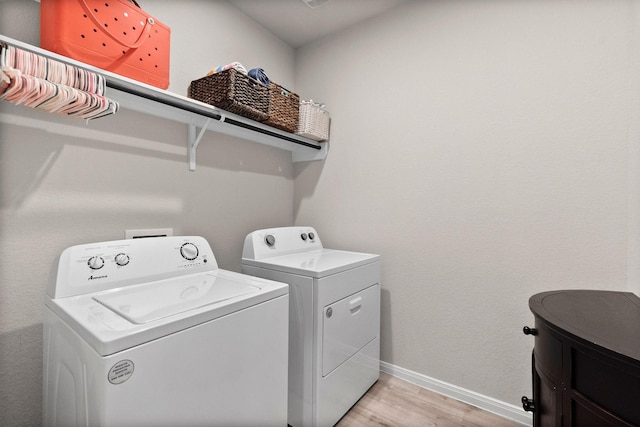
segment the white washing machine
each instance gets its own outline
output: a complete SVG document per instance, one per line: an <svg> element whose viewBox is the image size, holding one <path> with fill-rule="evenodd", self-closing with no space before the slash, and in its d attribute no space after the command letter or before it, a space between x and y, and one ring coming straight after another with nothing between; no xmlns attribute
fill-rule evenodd
<svg viewBox="0 0 640 427"><path fill-rule="evenodd" d="M310 227L286 227L260 230L251 233L246 237L243 250L242 273L288 283L290 287L289 344L289 386L288 423L292 426L333 426L379 378L380 282L380 255L325 249L316 230Z"/></svg>
<svg viewBox="0 0 640 427"><path fill-rule="evenodd" d="M45 299L44 322L44 426L51 426L273 426L285 427L287 423L288 285L219 269L208 242L203 237L161 237L86 244L68 248L60 256Z"/></svg>

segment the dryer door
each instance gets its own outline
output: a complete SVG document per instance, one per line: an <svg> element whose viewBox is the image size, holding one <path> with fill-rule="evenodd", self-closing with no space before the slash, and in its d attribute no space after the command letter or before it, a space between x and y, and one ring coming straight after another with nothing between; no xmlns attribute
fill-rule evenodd
<svg viewBox="0 0 640 427"><path fill-rule="evenodd" d="M322 358L322 375L326 376L378 336L380 321L380 289L378 283L362 291L335 302L324 307L323 323Z"/></svg>

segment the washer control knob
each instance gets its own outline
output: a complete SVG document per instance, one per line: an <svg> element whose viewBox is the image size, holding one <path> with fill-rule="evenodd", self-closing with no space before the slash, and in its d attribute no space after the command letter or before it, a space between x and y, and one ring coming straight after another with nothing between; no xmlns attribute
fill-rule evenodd
<svg viewBox="0 0 640 427"><path fill-rule="evenodd" d="M304 241L306 241L308 237L307 233L305 233L303 232L300 237L302 237L300 238Z"/></svg>
<svg viewBox="0 0 640 427"><path fill-rule="evenodd" d="M316 235L312 232L308 233L308 236L310 240L314 240L315 236Z"/></svg>
<svg viewBox="0 0 640 427"><path fill-rule="evenodd" d="M127 254L123 253L120 253L115 256L115 263L119 266L124 266L128 264L130 260L129 256Z"/></svg>
<svg viewBox="0 0 640 427"><path fill-rule="evenodd" d="M267 245L267 246L271 247L275 244L276 240L275 236L270 234L265 237L265 242Z"/></svg>
<svg viewBox="0 0 640 427"><path fill-rule="evenodd" d="M180 251L182 257L188 260L194 260L198 257L199 253L199 251L196 245L192 243L185 243L181 246Z"/></svg>
<svg viewBox="0 0 640 427"><path fill-rule="evenodd" d="M104 266L104 260L102 257L98 256L94 256L90 258L89 259L87 263L90 269L94 270L98 270Z"/></svg>

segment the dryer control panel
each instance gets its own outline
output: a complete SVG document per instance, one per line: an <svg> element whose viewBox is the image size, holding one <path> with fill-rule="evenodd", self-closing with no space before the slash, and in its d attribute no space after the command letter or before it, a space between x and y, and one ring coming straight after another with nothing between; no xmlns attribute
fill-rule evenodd
<svg viewBox="0 0 640 427"><path fill-rule="evenodd" d="M81 295L98 291L116 288L188 274L210 271L218 268L215 257L209 244L202 236L171 236L152 238L119 240L73 246L63 251L54 267L48 291L50 297L57 298Z"/></svg>
<svg viewBox="0 0 640 427"><path fill-rule="evenodd" d="M303 226L285 227L257 230L246 236L243 251L243 259L259 260L270 257L319 249L323 247L317 232L313 227Z"/></svg>

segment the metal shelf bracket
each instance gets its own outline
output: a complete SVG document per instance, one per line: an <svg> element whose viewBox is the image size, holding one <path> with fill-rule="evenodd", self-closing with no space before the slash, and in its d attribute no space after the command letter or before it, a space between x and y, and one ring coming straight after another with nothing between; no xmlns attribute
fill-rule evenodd
<svg viewBox="0 0 640 427"><path fill-rule="evenodd" d="M196 154L197 148L212 119L208 117L203 126L197 134L197 125L193 122L188 125L188 135L187 139L188 147L188 151L189 171L195 171L196 167Z"/></svg>

